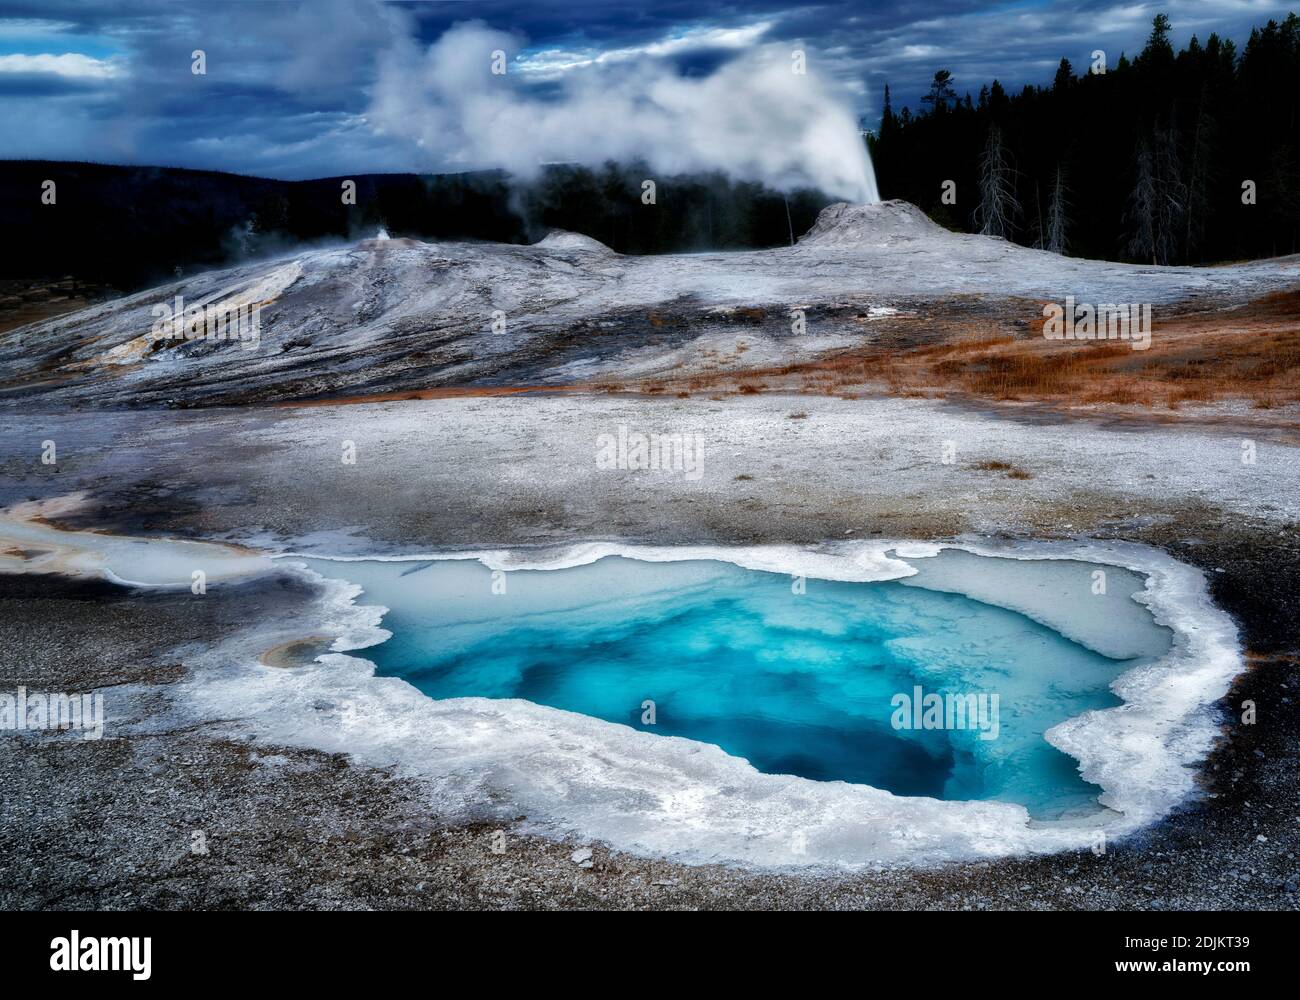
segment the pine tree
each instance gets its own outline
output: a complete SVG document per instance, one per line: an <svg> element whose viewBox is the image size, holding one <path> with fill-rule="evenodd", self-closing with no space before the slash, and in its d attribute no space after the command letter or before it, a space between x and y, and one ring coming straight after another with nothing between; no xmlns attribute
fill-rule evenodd
<svg viewBox="0 0 1300 1000"><path fill-rule="evenodd" d="M1068 250L1068 194L1064 167L1057 165L1053 188L1048 210L1047 228L1043 247L1050 252L1065 255Z"/></svg>
<svg viewBox="0 0 1300 1000"><path fill-rule="evenodd" d="M1070 61L1066 58L1062 58L1059 65L1054 80L1053 89L1057 94L1064 93L1074 81L1073 70Z"/></svg>
<svg viewBox="0 0 1300 1000"><path fill-rule="evenodd" d="M1168 14L1158 12L1152 20L1152 31L1139 58L1142 62L1159 67L1164 67L1174 62L1174 53L1172 45L1169 40L1169 35L1172 27Z"/></svg>
<svg viewBox="0 0 1300 1000"><path fill-rule="evenodd" d="M1185 258L1191 260L1196 258L1203 241L1211 209L1208 193L1210 183L1214 145L1215 123L1207 108L1207 96L1203 88L1192 140L1191 161L1188 174L1187 193L1186 225L1184 241Z"/></svg>
<svg viewBox="0 0 1300 1000"><path fill-rule="evenodd" d="M1178 131L1172 120L1168 128L1156 127L1154 145L1157 194L1156 249L1157 263L1170 264L1179 257L1179 248L1185 228L1188 203L1187 186L1183 179L1178 147Z"/></svg>
<svg viewBox="0 0 1300 1000"><path fill-rule="evenodd" d="M1130 195L1126 218L1132 228L1127 247L1130 256L1139 260L1151 259L1152 263L1157 263L1157 198L1155 171L1151 151L1145 139L1140 139L1135 156L1135 185Z"/></svg>
<svg viewBox="0 0 1300 1000"><path fill-rule="evenodd" d="M880 129L881 139L893 135L897 126L897 122L892 110L891 97L889 85L885 84L883 106Z"/></svg>
<svg viewBox="0 0 1300 1000"><path fill-rule="evenodd" d="M981 161L979 184L980 202L976 210L976 221L981 235L1001 237L1010 240L1015 220L1022 210L1015 193L1014 174L1002 137L1002 131L996 124L990 127Z"/></svg>
<svg viewBox="0 0 1300 1000"><path fill-rule="evenodd" d="M922 97L922 102L930 105L934 112L941 112L947 110L948 102L957 102L957 95L951 84L952 76L949 70L941 69L935 73L929 92Z"/></svg>
<svg viewBox="0 0 1300 1000"><path fill-rule="evenodd" d="M998 80L994 79L991 85L989 97L989 109L994 116L998 116L1006 110L1009 104L1009 100L1004 89Z"/></svg>

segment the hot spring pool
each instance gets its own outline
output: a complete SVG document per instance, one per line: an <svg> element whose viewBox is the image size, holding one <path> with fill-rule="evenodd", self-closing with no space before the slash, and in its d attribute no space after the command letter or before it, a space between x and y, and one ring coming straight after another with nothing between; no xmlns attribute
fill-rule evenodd
<svg viewBox="0 0 1300 1000"><path fill-rule="evenodd" d="M1144 577L1116 567L1105 567L1104 593L1098 592L1095 564L1077 561L993 559L947 549L917 563L918 574L896 582L841 582L747 569L715 560L656 562L612 556L566 569L493 571L476 560L306 562L323 576L345 578L364 587L359 603L385 605L390 640L365 651L382 675L404 679L432 699L521 699L663 736L713 744L764 773L871 786L903 796L1019 803L1036 819L1058 819L1098 812L1098 788L1080 778L1076 761L1050 744L1043 734L1068 718L1121 704L1109 687L1119 675L1168 652L1171 636L1132 595L1143 590Z"/></svg>

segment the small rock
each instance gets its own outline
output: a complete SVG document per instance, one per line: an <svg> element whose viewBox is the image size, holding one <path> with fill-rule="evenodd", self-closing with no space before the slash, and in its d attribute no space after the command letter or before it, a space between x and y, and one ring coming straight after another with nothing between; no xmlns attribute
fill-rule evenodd
<svg viewBox="0 0 1300 1000"><path fill-rule="evenodd" d="M570 860L575 863L581 865L587 861L586 867L590 867L590 861L593 853L590 848L580 848L571 853Z"/></svg>

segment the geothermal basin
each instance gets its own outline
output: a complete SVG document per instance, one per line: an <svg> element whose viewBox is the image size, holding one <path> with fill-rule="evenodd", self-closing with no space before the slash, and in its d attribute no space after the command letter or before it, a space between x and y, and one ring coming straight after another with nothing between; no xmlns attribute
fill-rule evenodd
<svg viewBox="0 0 1300 1000"><path fill-rule="evenodd" d="M347 753L427 781L441 809L475 821L524 816L538 833L597 839L634 853L767 866L911 864L1073 848L1138 829L1192 794L1192 770L1216 737L1213 706L1241 666L1234 625L1208 601L1200 573L1142 547L1033 544L1011 547L855 542L815 552L777 547L722 549L591 544L544 552L453 553L421 557L283 558L287 567L333 587L325 629L346 636L313 662L216 668L188 687L189 703L203 715L232 718L261 738Z"/></svg>

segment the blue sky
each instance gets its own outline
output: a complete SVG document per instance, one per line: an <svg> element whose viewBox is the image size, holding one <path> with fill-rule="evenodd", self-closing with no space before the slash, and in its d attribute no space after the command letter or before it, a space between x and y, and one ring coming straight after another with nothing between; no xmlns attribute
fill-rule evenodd
<svg viewBox="0 0 1300 1000"><path fill-rule="evenodd" d="M376 84L386 65L407 65L457 22L474 21L509 36L511 83L542 99L582 76L656 64L654 73L706 78L756 45L807 49L811 68L829 80L854 112L877 118L885 82L890 83L896 107L914 106L937 67L952 70L959 94L997 76L1010 90L1028 82L1049 82L1061 56L1084 68L1093 49L1104 49L1112 60L1141 48L1154 13L1163 9L1173 20L1176 44L1214 31L1243 43L1251 25L1286 16L1288 5L1256 0L1182 0L1153 4L1093 0L978 3L971 0L830 2L678 0L665 3L588 0L521 2L383 3L378 0L321 0L312 3L139 0L133 3L0 0L0 157L68 159L208 168L286 178L492 165L463 162L455 148L440 148L437 130L386 129L376 124ZM192 50L206 52L207 74L191 73Z"/></svg>

